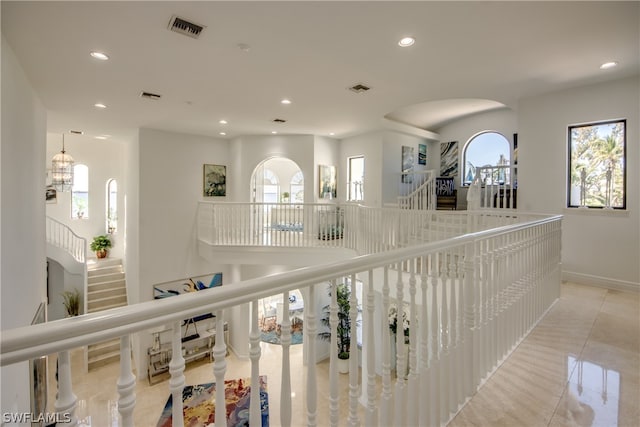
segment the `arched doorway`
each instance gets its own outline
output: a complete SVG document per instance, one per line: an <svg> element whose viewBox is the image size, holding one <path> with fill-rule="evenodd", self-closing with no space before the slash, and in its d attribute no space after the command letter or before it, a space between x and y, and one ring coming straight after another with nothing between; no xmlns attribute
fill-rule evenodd
<svg viewBox="0 0 640 427"><path fill-rule="evenodd" d="M299 166L293 160L283 157L272 157L261 162L254 170L251 180L251 201L261 203L302 203L304 200L304 176Z"/></svg>

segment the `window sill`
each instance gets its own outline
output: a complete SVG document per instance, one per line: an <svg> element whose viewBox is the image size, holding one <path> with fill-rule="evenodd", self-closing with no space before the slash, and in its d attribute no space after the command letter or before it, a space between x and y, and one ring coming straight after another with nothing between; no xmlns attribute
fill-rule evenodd
<svg viewBox="0 0 640 427"><path fill-rule="evenodd" d="M594 216L617 217L629 217L630 210L626 209L614 209L592 208L563 208L563 214L568 215L577 215Z"/></svg>

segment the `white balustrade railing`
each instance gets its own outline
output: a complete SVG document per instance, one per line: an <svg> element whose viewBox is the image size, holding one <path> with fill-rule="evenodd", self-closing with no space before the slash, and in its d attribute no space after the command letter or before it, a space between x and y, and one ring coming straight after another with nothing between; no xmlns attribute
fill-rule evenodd
<svg viewBox="0 0 640 427"><path fill-rule="evenodd" d="M435 175L435 171L427 170L428 171L406 172L400 174L398 194L398 207L405 209L419 209L423 210L428 209L432 210L436 209Z"/></svg>
<svg viewBox="0 0 640 427"><path fill-rule="evenodd" d="M477 167L475 177L473 182L469 189L467 200L469 209L517 209L517 165L503 165L501 166L491 166Z"/></svg>
<svg viewBox="0 0 640 427"><path fill-rule="evenodd" d="M50 217L46 217L46 242L63 250L71 256L79 263L85 263L86 259L86 250L87 246L86 239L77 235L66 225Z"/></svg>
<svg viewBox="0 0 640 427"><path fill-rule="evenodd" d="M117 383L120 396L118 408L125 426L132 426L136 400L128 343L131 335L162 325L172 325L174 333L169 388L173 394L174 426L182 426L181 392L185 382L180 329L181 321L205 312L216 312L216 337L223 337L224 311L242 304L251 303L250 348L250 384L259 385L260 355L257 300L280 292L286 305L290 290L299 289L311 299L305 304L304 337L309 349L306 366L305 397L306 418L295 423L313 426L321 422L337 427L341 414L345 414L348 425L441 425L447 422L537 322L559 296L561 217L532 216L533 220L503 225L500 218L512 223L512 216L495 214L460 216L457 222L468 227L484 227L490 220L495 222L495 228L446 239L383 251L325 265L313 266L277 275L263 277L165 299L155 300L77 317L2 331L0 365L4 366L59 351L60 371L56 410L73 415L76 403L72 388L68 353L70 349L121 336L121 373ZM358 314L357 304L363 304L362 346L351 345L347 399L341 398L337 370L337 302L333 291L330 307L331 343L329 386L321 389L317 380L315 346L317 331L314 298L325 291L327 284L333 289L344 282L351 285L351 320ZM281 396L268 402L272 424L287 426L292 424L291 368L289 354L291 331L286 317L282 325ZM405 348L403 333L393 337L388 327L380 329L393 302L409 305L410 326L409 343ZM215 339L213 371L217 384L222 384L227 372L225 339ZM251 398L250 415L253 425L260 421L259 393ZM224 387L216 387L216 408L224 407ZM391 339L396 341L396 375L392 375ZM357 281L363 281L363 299L358 301L355 295ZM215 426L226 426L225 417L216 417ZM321 394L328 397L328 405L319 405ZM382 310L375 310L375 299L381 301ZM379 377L381 383L380 394L375 383ZM359 351L364 363L360 372ZM360 210L364 216L374 213ZM356 230L358 236L366 231Z"/></svg>

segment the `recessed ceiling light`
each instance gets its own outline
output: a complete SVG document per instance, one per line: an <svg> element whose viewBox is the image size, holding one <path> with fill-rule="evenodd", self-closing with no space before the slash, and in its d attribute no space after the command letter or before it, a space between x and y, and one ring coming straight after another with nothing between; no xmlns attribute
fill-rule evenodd
<svg viewBox="0 0 640 427"><path fill-rule="evenodd" d="M226 136L226 132L220 132L219 134L223 136Z"/></svg>
<svg viewBox="0 0 640 427"><path fill-rule="evenodd" d="M277 134L279 132L275 131L270 132L273 134Z"/></svg>
<svg viewBox="0 0 640 427"><path fill-rule="evenodd" d="M612 61L611 62L607 62L602 64L600 67L600 69L608 69L616 67L618 64L618 62Z"/></svg>
<svg viewBox="0 0 640 427"><path fill-rule="evenodd" d="M94 103L94 107L102 109L104 109L108 107L104 104L100 103L96 103L95 105Z"/></svg>
<svg viewBox="0 0 640 427"><path fill-rule="evenodd" d="M219 123L224 125L225 124L229 123L227 121L227 120L222 119L218 121L220 122Z"/></svg>
<svg viewBox="0 0 640 427"><path fill-rule="evenodd" d="M403 37L398 43L399 46L402 47L407 47L411 46L415 43L415 39L412 37Z"/></svg>
<svg viewBox="0 0 640 427"><path fill-rule="evenodd" d="M330 132L329 134L330 136L334 136L336 134L334 132Z"/></svg>
<svg viewBox="0 0 640 427"><path fill-rule="evenodd" d="M281 103L287 105L291 104L291 100L287 99L283 99L282 98Z"/></svg>
<svg viewBox="0 0 640 427"><path fill-rule="evenodd" d="M95 139L104 140L108 139L107 138L107 136L101 135L99 136L95 136Z"/></svg>
<svg viewBox="0 0 640 427"><path fill-rule="evenodd" d="M94 51L89 54L93 57L93 58L101 60L108 60L109 58L109 56L104 53L95 51Z"/></svg>

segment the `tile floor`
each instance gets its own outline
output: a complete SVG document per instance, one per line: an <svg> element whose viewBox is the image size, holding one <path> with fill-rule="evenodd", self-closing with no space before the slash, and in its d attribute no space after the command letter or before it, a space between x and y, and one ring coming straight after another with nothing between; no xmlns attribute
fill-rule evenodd
<svg viewBox="0 0 640 427"><path fill-rule="evenodd" d="M450 423L450 426L589 426L604 427L623 426L640 427L640 296L636 293L628 293L568 283L563 283L560 298L546 316ZM115 384L119 368L116 364L100 368L85 375L73 373L74 392L79 398L78 417L87 419L93 427L118 426L114 403L117 399ZM154 427L169 394L167 380L149 386L145 378L138 381L136 392L135 426ZM291 346L292 376L292 392L294 396L293 425L305 425L304 391L305 377L302 365L302 345ZM281 346L262 344L261 374L267 374L270 400L279 400ZM328 362L323 362L317 365L320 394L318 401L318 426L328 425L328 399L322 390L328 390ZM185 373L187 385L213 381L212 366L205 362L189 366ZM250 364L231 355L227 359L228 364L227 379L244 376ZM347 400L348 376L340 375L342 396ZM280 426L280 415L273 409L270 414L270 426ZM81 366L81 352L73 352L74 366ZM346 423L346 408L342 408L341 425Z"/></svg>

